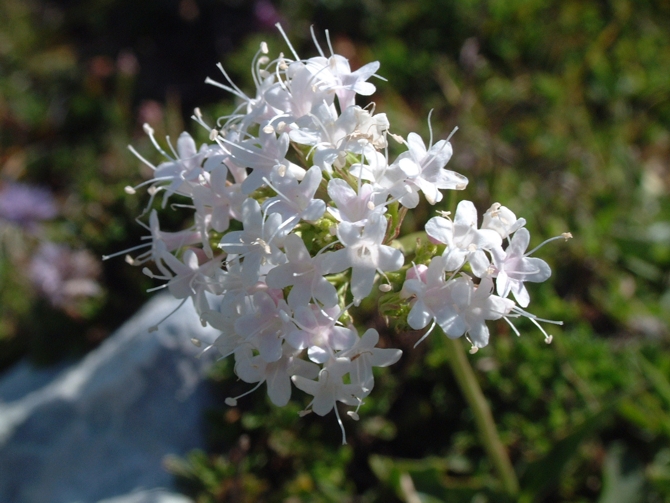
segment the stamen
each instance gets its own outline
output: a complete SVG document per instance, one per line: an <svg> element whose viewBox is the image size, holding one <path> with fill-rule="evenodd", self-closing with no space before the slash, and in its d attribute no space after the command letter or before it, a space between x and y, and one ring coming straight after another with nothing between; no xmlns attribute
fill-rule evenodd
<svg viewBox="0 0 670 503"><path fill-rule="evenodd" d="M314 25L311 25L310 28L311 35L315 46L320 55L320 56L325 58L325 56L320 46L316 37L314 29Z"/></svg>
<svg viewBox="0 0 670 503"><path fill-rule="evenodd" d="M527 257L531 255L536 251L542 247L550 242L561 239L565 239L566 241L572 237L571 233L567 232L557 236L553 237L546 240L539 245L532 249L531 251L524 254L524 257Z"/></svg>
<svg viewBox="0 0 670 503"><path fill-rule="evenodd" d="M329 32L330 31L326 29L325 31L325 35L327 40L327 43L332 57L335 54L331 43Z"/></svg>
<svg viewBox="0 0 670 503"><path fill-rule="evenodd" d="M259 388L265 381L266 380L260 380L256 386L244 393L235 397L227 397L224 401L225 404L229 406L233 407L237 405L237 400L253 392Z"/></svg>
<svg viewBox="0 0 670 503"><path fill-rule="evenodd" d="M507 322L512 329L518 338L520 335L520 333L513 323L506 317L508 316L503 316L502 318Z"/></svg>
<svg viewBox="0 0 670 503"><path fill-rule="evenodd" d="M146 243L139 245L108 255L103 255L101 260L105 261L111 258L131 252L140 249L148 247L146 246L151 246L151 243Z"/></svg>
<svg viewBox="0 0 670 503"><path fill-rule="evenodd" d="M300 59L297 53L290 42L280 23L276 23L275 25L280 32L281 34L294 56L296 61L299 61Z"/></svg>
<svg viewBox="0 0 670 503"><path fill-rule="evenodd" d="M157 331L160 324L164 322L166 320L178 310L182 307L189 297L185 297L182 301L176 308L163 318L157 323L149 328L148 331L149 333Z"/></svg>
<svg viewBox="0 0 670 503"><path fill-rule="evenodd" d="M342 433L342 445L347 445L346 439L346 435L343 423L340 417L339 412L337 406L337 402L335 402L333 406L337 419L339 425Z"/></svg>
<svg viewBox="0 0 670 503"><path fill-rule="evenodd" d="M156 167L139 154L132 145L128 145L127 148L142 162L155 171Z"/></svg>
<svg viewBox="0 0 670 503"><path fill-rule="evenodd" d="M148 123L144 123L143 128L146 134L149 136L152 143L157 150L165 157L171 160L175 160L170 157L160 146L155 138L153 129Z"/></svg>
<svg viewBox="0 0 670 503"><path fill-rule="evenodd" d="M449 135L446 140L446 142L449 142L451 138L458 130L459 129L458 126L456 126Z"/></svg>
<svg viewBox="0 0 670 503"><path fill-rule="evenodd" d="M435 109L431 109L428 114L427 120L429 131L429 143L428 149L429 151L432 146L433 142L433 131L431 121L431 117L434 110Z"/></svg>
<svg viewBox="0 0 670 503"><path fill-rule="evenodd" d="M417 341L413 347L416 348L422 341L426 339L436 326L436 321L434 320L431 326L427 332Z"/></svg>

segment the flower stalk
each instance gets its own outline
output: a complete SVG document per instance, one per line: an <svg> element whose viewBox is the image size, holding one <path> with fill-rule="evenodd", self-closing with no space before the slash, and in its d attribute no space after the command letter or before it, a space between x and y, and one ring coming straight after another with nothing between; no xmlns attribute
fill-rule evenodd
<svg viewBox="0 0 670 503"><path fill-rule="evenodd" d="M480 439L489 459L499 478L506 493L512 497L519 492L519 483L506 449L499 437L491 411L466 355L460 340L445 337L450 366L455 376L460 389L464 396L474 416Z"/></svg>

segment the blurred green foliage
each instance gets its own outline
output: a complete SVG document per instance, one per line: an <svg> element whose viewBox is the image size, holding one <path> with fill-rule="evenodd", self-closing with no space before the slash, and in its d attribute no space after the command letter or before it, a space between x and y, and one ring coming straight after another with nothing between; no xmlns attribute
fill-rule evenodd
<svg viewBox="0 0 670 503"><path fill-rule="evenodd" d="M522 484L521 502L670 502L670 357L667 350L670 313L670 4L662 1L400 0L286 0L276 3L293 42L303 58L315 54L308 32L312 22L324 48L323 29L329 29L335 51L348 57L354 68L374 59L381 61L376 110L387 113L394 133L428 135L427 116L430 109L436 139L458 126L450 168L470 177L467 192L448 195L440 209L453 210L461 198L473 199L481 211L497 200L528 220L533 244L568 230L576 239L543 247L539 255L551 264L555 274L549 282L529 288L535 315L566 321L548 347L531 323L518 322L519 338L502 322L496 326L489 346L470 357ZM379 328L382 340L405 351L401 362L377 374L375 389L362 409L359 423L345 419L349 445L342 447L335 417L297 417L300 398L281 410L269 405L262 390L240 401L240 406L211 411L211 449L165 463L198 502L286 501L333 502L421 501L506 502L478 439L474 423L449 369L443 342L436 333L416 349L411 349L419 334L393 331L371 306L364 306L359 318ZM172 91L170 100L142 107L142 99L164 100L168 93L137 98L142 75L126 72L115 54L89 54L84 63L76 38L66 38L62 25L49 24L46 4L5 0L0 6L0 137L2 176L51 185L63 203L63 216L53 232L102 254L137 244L140 230L130 222L140 212L142 201L125 195L122 187L139 182L142 175L124 146L131 141L143 154L152 150L138 134L137 112L160 110L156 132L177 135L182 125L181 91ZM85 326L106 330L136 307L148 285L120 260L105 264L109 300ZM35 308L2 264L0 358L26 352L7 342ZM233 40L237 51L223 62L242 87L249 89L248 63L260 40L267 40L273 52L286 49L275 32ZM231 359L214 369L213 380L223 399L246 390L245 384L233 381ZM436 208L422 206L409 213L404 231L418 230ZM209 107L210 96L196 102L212 117L230 106L230 100ZM97 22L113 9L114 1L99 6ZM203 10L209 2L195 2Z"/></svg>

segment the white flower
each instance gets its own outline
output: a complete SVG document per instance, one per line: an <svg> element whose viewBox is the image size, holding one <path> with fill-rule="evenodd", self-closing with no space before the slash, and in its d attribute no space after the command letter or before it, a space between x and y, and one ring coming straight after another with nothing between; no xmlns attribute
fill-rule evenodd
<svg viewBox="0 0 670 503"><path fill-rule="evenodd" d="M234 162L241 166L252 168L251 172L242 183L242 192L247 195L259 188L265 183L265 179L270 179L273 172L280 172L299 180L303 178L305 170L286 159L289 143L288 134L284 133L278 136L273 132L266 132L262 127L258 137L234 143L227 144Z"/></svg>
<svg viewBox="0 0 670 503"><path fill-rule="evenodd" d="M260 355L265 362L272 362L279 360L282 354L282 345L284 338L294 327L290 320L290 310L283 300L278 303L267 293L261 291L254 294L252 301L253 307L251 313L243 315L235 321L235 331L258 350Z"/></svg>
<svg viewBox="0 0 670 503"><path fill-rule="evenodd" d="M491 278L483 278L479 286L475 286L468 276L463 275L447 283L452 302L444 307L439 314L439 324L447 336L455 338L467 333L474 346L480 348L484 347L488 344L489 336L489 330L486 324L486 320L497 320L510 313L514 306L514 302L491 294L493 287L493 282Z"/></svg>
<svg viewBox="0 0 670 503"><path fill-rule="evenodd" d="M480 278L487 272L490 262L485 252L501 246L502 240L497 232L487 229L477 230L477 212L473 203L469 201L462 201L458 204L454 221L441 217L434 217L429 220L425 227L427 233L433 240L447 245L443 255L445 259L445 269L451 271L457 270L464 265L466 261L470 263L473 273Z"/></svg>
<svg viewBox="0 0 670 503"><path fill-rule="evenodd" d="M375 194L372 185L365 183L361 184L357 193L346 181L338 178L334 178L329 181L327 191L332 200L336 205L336 207L329 207L328 210L339 222L357 223L363 227L374 211L381 212L383 207L374 205L374 198Z"/></svg>
<svg viewBox="0 0 670 503"><path fill-rule="evenodd" d="M427 151L422 138L415 133L409 133L407 141L408 151L400 155L394 164L397 164L404 175L403 183L410 187L410 192L403 195L404 190L396 190L391 192L397 196L401 196L400 203L407 207L412 208L416 207L419 201L418 190L422 191L430 205L442 200L442 195L439 189L451 189L462 190L467 186L468 180L465 176L443 168L452 156L452 147L448 140L438 141Z"/></svg>
<svg viewBox="0 0 670 503"><path fill-rule="evenodd" d="M286 338L287 342L297 349L308 348L308 355L311 360L317 363L325 363L334 356L335 351L351 348L357 338L357 334L353 328L338 325L338 319L342 313L339 307L335 307L328 309L323 309L311 303L311 305L298 307L294 314L294 321L298 328L294 329Z"/></svg>
<svg viewBox="0 0 670 503"><path fill-rule="evenodd" d="M408 279L404 282L401 294L402 298L414 297L411 309L407 319L409 326L415 330L423 329L433 320L437 322L439 316L444 307L453 301L444 279L444 262L443 257L433 257L428 268L424 266L416 266L408 271Z"/></svg>
<svg viewBox="0 0 670 503"><path fill-rule="evenodd" d="M274 172L272 179L272 187L279 195L268 199L263 203L263 208L274 213L279 213L285 222L292 221L291 226L284 229L290 231L301 220L313 222L322 217L326 209L325 201L313 198L322 180L321 171L316 165L308 170L301 183L289 176L281 176Z"/></svg>
<svg viewBox="0 0 670 503"><path fill-rule="evenodd" d="M329 361L323 369L319 372L318 381L314 381L301 376L296 375L292 377L293 382L298 388L314 397L310 404L311 410L318 415L323 416L328 413L336 406L336 402L339 401L348 405L358 405L360 400L357 397L361 390L360 385L350 384L344 384L343 380L343 376L349 372L351 364L350 360L346 358L336 358Z"/></svg>
<svg viewBox="0 0 670 503"><path fill-rule="evenodd" d="M400 269L404 261L404 256L399 250L382 244L386 233L387 223L386 219L380 215L375 214L362 229L356 225L343 222L338 227L337 236L346 248L328 253L324 259L324 269L331 274L343 271L351 267L351 292L357 304L371 293L377 271L388 272Z"/></svg>
<svg viewBox="0 0 670 503"><path fill-rule="evenodd" d="M260 204L254 199L248 198L242 206L242 219L244 226L244 230L230 232L224 235L219 246L229 254L235 254L237 259L243 258L241 273L248 286L255 283L261 275L261 268L269 264L276 265L285 262L285 258L278 245L282 238L280 234L282 219L278 213L271 214L264 222Z"/></svg>
<svg viewBox="0 0 670 503"><path fill-rule="evenodd" d="M380 67L379 62L370 62L352 73L348 60L340 55L333 55L328 59L321 57L309 58L307 64L314 74L323 82L322 89L335 92L338 98L341 111L355 104L355 94L368 96L373 94L376 89L372 83L366 82Z"/></svg>
<svg viewBox="0 0 670 503"><path fill-rule="evenodd" d="M507 297L511 291L520 307L527 307L530 301L529 294L523 283L527 281L532 282L543 282L551 276L551 270L548 264L542 259L531 257L524 255L530 240L529 232L524 227L515 232L509 245L503 253L499 252L493 253L493 261L496 271L493 276L497 278L496 283L497 293L503 297Z"/></svg>
<svg viewBox="0 0 670 503"><path fill-rule="evenodd" d="M335 306L338 302L337 293L334 286L323 277L322 262L324 255L312 258L301 238L294 234L290 234L284 241L285 250L288 263L275 267L268 272L266 280L269 287L282 289L292 285L287 301L294 309L300 306L307 306L313 298L327 308Z"/></svg>
<svg viewBox="0 0 670 503"><path fill-rule="evenodd" d="M294 351L286 347L280 359L272 362L267 362L259 355L254 355L252 347L247 344L242 344L235 350L235 373L242 380L249 383L266 383L268 395L273 404L283 408L288 402L291 395L291 376L300 376L304 378L314 378L319 374L317 365L298 358Z"/></svg>
<svg viewBox="0 0 670 503"><path fill-rule="evenodd" d="M377 348L376 346L379 340L379 333L374 329L368 329L352 348L340 352L337 356L340 358L347 357L351 362L351 366L350 375L352 384L356 384L360 386L363 394L360 398L368 395L374 386L374 379L372 371L372 367L385 367L396 363L402 355L401 349L393 349Z"/></svg>
<svg viewBox="0 0 670 503"><path fill-rule="evenodd" d="M516 215L508 208L496 202L486 211L483 217L482 229L489 229L494 230L500 234L503 239L504 239L525 225L526 220L522 218L517 219Z"/></svg>

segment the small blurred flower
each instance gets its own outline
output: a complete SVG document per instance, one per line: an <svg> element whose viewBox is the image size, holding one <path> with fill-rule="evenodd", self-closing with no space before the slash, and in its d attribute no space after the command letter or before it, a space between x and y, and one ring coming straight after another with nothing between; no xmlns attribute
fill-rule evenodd
<svg viewBox="0 0 670 503"><path fill-rule="evenodd" d="M146 100L141 103L138 114L138 122L141 124L160 124L163 120L164 115L161 104L153 100Z"/></svg>
<svg viewBox="0 0 670 503"><path fill-rule="evenodd" d="M258 0L254 7L254 13L257 20L262 27L266 29L274 28L277 23L281 21L279 14L270 1L266 0Z"/></svg>
<svg viewBox="0 0 670 503"><path fill-rule="evenodd" d="M116 64L117 66L117 70L122 74L128 76L135 76L139 71L139 63L136 56L132 52L128 51L123 51L118 55Z"/></svg>
<svg viewBox="0 0 670 503"><path fill-rule="evenodd" d="M13 182L7 182L0 186L0 218L27 228L33 227L37 221L46 220L53 218L57 215L57 208L53 196L49 190L31 185Z"/></svg>
<svg viewBox="0 0 670 503"><path fill-rule="evenodd" d="M39 248L31 261L29 269L29 276L31 281L40 294L47 298L54 307L61 308L71 314L78 314L79 303L86 298L95 297L101 294L102 290L97 280L101 272L101 266L98 260L87 250L73 250L66 246L45 241Z"/></svg>

